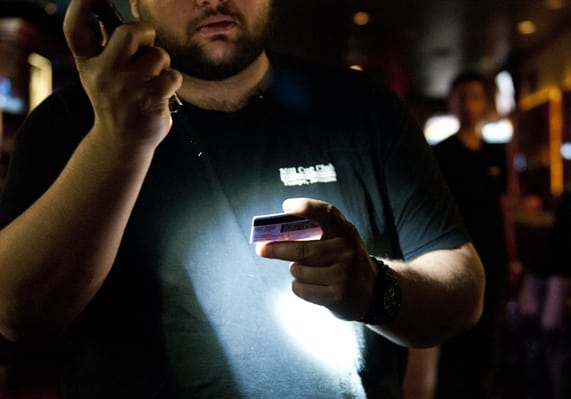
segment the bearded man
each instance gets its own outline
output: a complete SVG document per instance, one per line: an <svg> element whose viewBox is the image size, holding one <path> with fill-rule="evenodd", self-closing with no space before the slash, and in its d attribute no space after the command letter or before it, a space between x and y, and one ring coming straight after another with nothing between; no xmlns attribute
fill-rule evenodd
<svg viewBox="0 0 571 399"><path fill-rule="evenodd" d="M20 129L0 207L0 334L10 341L33 342L49 340L60 343L62 393L68 398L270 398L399 397L407 346L432 346L473 325L480 316L484 281L482 267L422 134L402 103L386 88L356 71L325 69L266 51L266 41L272 13L272 0L130 0L136 21L106 33L103 45L88 23L95 0L71 0L63 27L79 71L81 86L60 89L35 110ZM281 207L289 215L310 219L321 227L322 236L308 241L273 241L251 246L249 236L252 216L275 213ZM176 92L183 104L176 114L169 111L169 100Z"/></svg>

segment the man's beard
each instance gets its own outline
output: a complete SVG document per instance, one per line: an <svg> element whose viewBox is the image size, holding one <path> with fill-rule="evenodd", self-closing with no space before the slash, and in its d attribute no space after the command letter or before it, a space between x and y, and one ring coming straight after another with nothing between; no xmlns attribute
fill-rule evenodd
<svg viewBox="0 0 571 399"><path fill-rule="evenodd" d="M215 60L209 57L208 50L194 43L180 45L165 32L157 27L157 38L156 45L166 50L171 58L171 66L181 72L200 79L213 81L226 79L237 74L245 69L254 62L265 49L269 35L270 27L271 12L268 10L267 14L261 15L255 22L251 32L242 30L241 35L237 38L227 56L219 60ZM241 14L228 10L226 6L221 5L214 9L206 9L189 23L187 31L191 33L195 31L206 18L218 15L225 15L233 17L244 30L245 22ZM215 40L228 41L224 36L211 38Z"/></svg>

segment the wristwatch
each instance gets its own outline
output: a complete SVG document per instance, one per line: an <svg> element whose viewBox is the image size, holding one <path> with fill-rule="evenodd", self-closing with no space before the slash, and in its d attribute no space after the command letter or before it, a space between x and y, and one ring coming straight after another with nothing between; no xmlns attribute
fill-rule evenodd
<svg viewBox="0 0 571 399"><path fill-rule="evenodd" d="M379 274L375 283L371 300L368 311L364 317L360 321L367 324L376 325L381 325L388 324L394 320L398 314L401 306L401 289L397 278L393 270L381 260L371 255L371 257L378 267Z"/></svg>

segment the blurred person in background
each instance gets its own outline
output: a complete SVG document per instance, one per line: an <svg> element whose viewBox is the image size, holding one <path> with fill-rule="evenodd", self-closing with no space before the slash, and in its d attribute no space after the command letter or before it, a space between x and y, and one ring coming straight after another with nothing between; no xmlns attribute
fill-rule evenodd
<svg viewBox="0 0 571 399"><path fill-rule="evenodd" d="M435 154L475 245L481 256L486 273L486 285L483 317L474 329L443 344L440 349L436 394L437 399L460 398L484 398L490 383L497 316L500 308L500 294L505 287L507 267L507 251L504 221L506 215L503 197L507 187L505 149L501 146L484 142L481 127L494 116L493 87L485 75L469 71L460 74L452 81L448 98L449 111L458 118L460 125L459 132L433 147Z"/></svg>

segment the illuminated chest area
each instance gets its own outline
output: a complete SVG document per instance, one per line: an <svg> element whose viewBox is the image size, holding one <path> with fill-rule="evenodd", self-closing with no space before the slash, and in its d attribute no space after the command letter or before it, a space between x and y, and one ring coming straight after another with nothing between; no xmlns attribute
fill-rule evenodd
<svg viewBox="0 0 571 399"><path fill-rule="evenodd" d="M270 386L280 381L287 385L295 379L300 394L310 392L317 386L325 386L323 397L337 396L342 391L358 397L363 395L359 374L362 325L337 320L327 309L302 301L291 292L291 278L287 262L258 258L249 242L251 220L254 215L281 212L281 201L291 197L310 197L330 202L349 214L359 215L362 210L352 206L361 199L365 205L366 190L354 182L355 169L350 168L350 150L332 147L322 130L299 130L280 119L275 123L263 120L220 120L190 124L194 130L190 139L187 131L178 130L157 154L142 194L163 205L160 211L152 210L155 228L152 234L159 248L160 266L158 270L165 302L164 322L169 325L167 345L177 342L175 361L183 364L201 354L199 341L205 337L199 330L213 332L218 360L227 366L240 389L251 394L250 386ZM194 138L198 138L200 147L198 152Z"/></svg>

